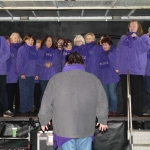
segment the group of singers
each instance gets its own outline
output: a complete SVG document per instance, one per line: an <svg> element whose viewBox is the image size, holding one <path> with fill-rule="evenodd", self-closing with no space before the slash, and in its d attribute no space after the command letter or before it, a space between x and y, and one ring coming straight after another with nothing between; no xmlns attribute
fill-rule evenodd
<svg viewBox="0 0 150 150"><path fill-rule="evenodd" d="M119 81L121 81L123 100L123 114L127 116L127 74L130 74L131 97L132 107L132 114L138 116L142 115L142 85L144 75L145 77L147 85L148 101L147 113L150 114L150 43L150 39L148 34L144 34L141 25L137 20L129 21L127 33L120 38L116 48L113 45L112 39L106 35L101 36L97 45L96 42L95 35L89 32L84 37L81 35L76 35L73 42L69 39L58 38L55 45L53 39L50 35L45 36L42 41L36 40L33 35L28 34L22 39L18 33L12 33L9 38L8 36L0 37L0 111L3 115L3 117L11 117L18 113L22 116L32 115L34 104L35 106L35 112L38 113L40 106L40 102L41 100L48 82L54 75L62 71L62 70L65 65L65 59L66 55L72 52L76 52L80 54L84 60L85 71L94 74L101 82L106 93L109 104L108 113L109 116L116 116L117 112L117 94L116 90ZM36 85L40 85L40 91L34 92ZM34 99L35 95L38 95L39 103L36 98ZM14 106L15 103L15 110Z"/></svg>

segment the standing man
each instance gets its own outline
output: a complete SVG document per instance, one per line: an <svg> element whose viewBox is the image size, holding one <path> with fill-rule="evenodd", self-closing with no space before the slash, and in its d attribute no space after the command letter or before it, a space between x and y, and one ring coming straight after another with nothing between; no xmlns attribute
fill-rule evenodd
<svg viewBox="0 0 150 150"><path fill-rule="evenodd" d="M57 74L51 78L47 86L43 97L40 111L38 115L41 125L42 130L44 131L48 121L52 119L53 124L54 138L54 148L58 147L59 150L91 150L92 146L92 142L95 129L95 119L97 115L99 126L100 131L104 131L108 128L107 124L108 118L108 104L106 95L102 85L98 79L93 74L85 72L84 62L81 56L76 52L75 53L71 53L66 56L66 64L62 72Z"/></svg>

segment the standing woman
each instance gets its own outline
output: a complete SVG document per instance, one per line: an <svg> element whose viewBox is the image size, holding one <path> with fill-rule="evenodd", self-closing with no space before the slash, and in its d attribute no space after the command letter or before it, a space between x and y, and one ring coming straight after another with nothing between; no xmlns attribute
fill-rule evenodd
<svg viewBox="0 0 150 150"><path fill-rule="evenodd" d="M39 56L40 58L37 62L38 66L39 65L38 69L39 67L39 81L41 89L41 96L43 96L44 92L48 82L58 71L58 66L59 60L57 52L54 48L53 44L53 40L51 36L47 35L49 36L45 36L43 40L42 39L41 48L38 52L39 52Z"/></svg>
<svg viewBox="0 0 150 150"><path fill-rule="evenodd" d="M7 62L7 82L6 87L8 100L8 104L9 110L14 111L13 109L14 99L15 101L15 113L18 112L19 112L19 91L18 74L16 64L17 55L18 49L19 49L21 45L22 39L21 39L19 34L14 32L14 33L11 34L10 39L10 57Z"/></svg>
<svg viewBox="0 0 150 150"><path fill-rule="evenodd" d="M35 39L34 39L33 35L27 34L24 38L22 43L24 44L19 48L17 56L17 67L19 74L19 79L20 97L20 111L21 115L26 115L30 113L32 109L33 105L34 90L34 86L35 80L37 80L38 79L36 67L38 56L38 52L34 44L35 43Z"/></svg>
<svg viewBox="0 0 150 150"><path fill-rule="evenodd" d="M116 71L120 74L121 80L122 91L123 97L123 112L125 116L127 113L127 74L129 70L130 76L131 96L132 112L132 114L138 116L142 115L142 105L141 101L142 91L141 87L143 79L143 77L145 74L146 65L147 61L147 53L150 48L150 39L148 35L144 34L141 26L139 22L134 20L128 24L128 28L127 35L121 37L120 41L118 43L116 51L116 64L117 62Z"/></svg>
<svg viewBox="0 0 150 150"><path fill-rule="evenodd" d="M95 40L95 35L92 33L87 33L84 38L85 38L85 43L86 43L84 47L82 48L81 53L80 53L83 59L84 59L85 65L85 71L91 73L92 73L96 76L98 77L99 73L99 51L96 45Z"/></svg>
<svg viewBox="0 0 150 150"><path fill-rule="evenodd" d="M63 71L62 70L62 63L63 51L63 47L64 39L60 37L61 38L58 38L56 42L56 46L55 47L58 53L59 60L58 71L59 72Z"/></svg>
<svg viewBox="0 0 150 150"><path fill-rule="evenodd" d="M9 58L10 56L10 48L4 37L0 36L0 102L2 106L3 112L3 117L12 117L13 115L13 113L9 110L8 109L8 103L6 89L6 83L7 67L6 62Z"/></svg>
<svg viewBox="0 0 150 150"><path fill-rule="evenodd" d="M73 52L73 50L72 41L69 39L65 39L63 44L64 50L63 49L62 63L62 70L65 65L66 55L71 54L69 53Z"/></svg>
<svg viewBox="0 0 150 150"><path fill-rule="evenodd" d="M117 85L119 81L119 76L115 71L115 52L116 50L114 49L112 39L108 36L106 37L104 37L101 41L102 49L100 49L100 53L99 62L100 60L99 67L100 71L99 76L100 81L101 81L107 96L109 107L109 116L115 116L117 111L117 94L116 89L117 91Z"/></svg>
<svg viewBox="0 0 150 150"><path fill-rule="evenodd" d="M80 54L85 44L85 41L82 35L76 35L74 39L74 48L73 46L74 52L78 52Z"/></svg>

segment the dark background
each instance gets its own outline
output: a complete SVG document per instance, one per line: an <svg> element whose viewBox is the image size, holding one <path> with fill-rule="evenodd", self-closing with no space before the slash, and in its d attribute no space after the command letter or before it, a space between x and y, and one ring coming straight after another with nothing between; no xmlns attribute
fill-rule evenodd
<svg viewBox="0 0 150 150"><path fill-rule="evenodd" d="M59 37L68 38L72 40L73 40L75 35L78 34L83 34L89 32L93 32L96 36L96 38L99 38L101 35L106 34L110 35L112 38L114 42L115 47L116 46L118 41L121 36L121 35L126 34L127 29L128 25L129 22L125 21L111 21L105 22L107 21L99 22L89 22L86 21L82 22L0 22L0 31L1 35L11 35L12 32L17 32L21 35L22 39L27 33L34 35L36 39L40 39L42 40L45 35L51 35L54 39L55 40ZM143 28L144 33L147 33L148 28L150 25L150 21L142 21L144 22L140 22Z"/></svg>

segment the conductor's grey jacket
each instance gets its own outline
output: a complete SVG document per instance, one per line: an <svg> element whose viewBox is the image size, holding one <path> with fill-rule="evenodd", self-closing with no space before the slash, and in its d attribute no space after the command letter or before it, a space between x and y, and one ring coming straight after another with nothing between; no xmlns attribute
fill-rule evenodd
<svg viewBox="0 0 150 150"><path fill-rule="evenodd" d="M43 126L47 125L52 118L53 125L53 129L54 133L58 136L72 138L77 138L88 137L93 135L95 130L95 121L96 115L100 124L106 125L108 120L108 103L106 95L102 85L97 77L90 73L85 72L81 70L70 70L72 71L63 72L59 73L52 77L48 83L42 101L40 111L38 115L41 125Z"/></svg>

